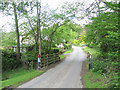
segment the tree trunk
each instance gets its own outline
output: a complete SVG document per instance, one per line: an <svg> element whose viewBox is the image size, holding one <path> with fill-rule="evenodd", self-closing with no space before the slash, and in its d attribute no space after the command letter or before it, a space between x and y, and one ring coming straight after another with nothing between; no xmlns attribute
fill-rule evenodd
<svg viewBox="0 0 120 90"><path fill-rule="evenodd" d="M35 39L35 52L36 52L38 48L37 47L37 41Z"/></svg>
<svg viewBox="0 0 120 90"><path fill-rule="evenodd" d="M41 36L40 23L40 19L41 7L41 0L40 2L40 6L38 6L38 0L37 3L37 20L38 24L37 25L39 33L39 43L40 41L39 46L39 53L41 56Z"/></svg>
<svg viewBox="0 0 120 90"><path fill-rule="evenodd" d="M72 47L72 28L71 31L71 37L70 44Z"/></svg>
<svg viewBox="0 0 120 90"><path fill-rule="evenodd" d="M16 31L17 41L17 61L21 60L20 59L20 46L19 35L18 22L17 15L15 2L13 5L14 10L15 22Z"/></svg>
<svg viewBox="0 0 120 90"><path fill-rule="evenodd" d="M38 48L37 43L38 45L38 36L34 36L35 44L35 52L36 52ZM36 33L36 35L37 35L37 34Z"/></svg>
<svg viewBox="0 0 120 90"><path fill-rule="evenodd" d="M51 51L52 43L52 38L50 41L50 49Z"/></svg>
<svg viewBox="0 0 120 90"><path fill-rule="evenodd" d="M31 28L33 32L35 43L35 53L37 50L37 46L39 35L38 37L39 33L38 26L38 21L37 24L37 34L35 34L35 31L33 27L32 26L31 22L29 18L28 13L27 14L28 20Z"/></svg>

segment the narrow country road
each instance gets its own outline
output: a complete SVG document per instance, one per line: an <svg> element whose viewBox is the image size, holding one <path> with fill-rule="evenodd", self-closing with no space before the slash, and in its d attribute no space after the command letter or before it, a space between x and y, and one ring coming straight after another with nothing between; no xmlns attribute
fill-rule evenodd
<svg viewBox="0 0 120 90"><path fill-rule="evenodd" d="M40 76L33 79L28 82L23 84L24 85L22 85L17 88L81 88L83 87L80 74L81 74L82 65L82 61L85 60L86 60L86 56L84 52L83 52L81 47L79 47L73 46L74 50L72 53L68 54L64 61L58 65L53 68L52 68Z"/></svg>

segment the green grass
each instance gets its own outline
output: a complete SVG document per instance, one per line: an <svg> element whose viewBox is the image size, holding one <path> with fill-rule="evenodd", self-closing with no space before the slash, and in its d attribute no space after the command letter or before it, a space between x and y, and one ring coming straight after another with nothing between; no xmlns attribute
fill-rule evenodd
<svg viewBox="0 0 120 90"><path fill-rule="evenodd" d="M83 76L85 87L86 88L107 88L106 79L105 80L104 76L97 72L92 72L92 69L90 72L88 69L88 60L86 61L87 63L86 68L86 72L85 70L86 74L85 72ZM89 52L93 57L93 58L100 54L99 50L98 50L91 48L88 47L84 47L82 48L85 53ZM83 72L84 72L84 71L83 70Z"/></svg>
<svg viewBox="0 0 120 90"><path fill-rule="evenodd" d="M63 54L70 53L74 50L72 49L70 50L63 53Z"/></svg>
<svg viewBox="0 0 120 90"><path fill-rule="evenodd" d="M15 87L16 87L27 81L32 79L37 76L42 75L40 74L44 73L44 71L32 70L18 69L14 71L9 71L7 74L7 72L3 73L3 77L5 78L4 74L5 76L6 74L9 76L6 78L10 78L9 79L2 81L2 88L10 86Z"/></svg>
<svg viewBox="0 0 120 90"><path fill-rule="evenodd" d="M65 56L64 55L60 55L60 59L63 59Z"/></svg>
<svg viewBox="0 0 120 90"><path fill-rule="evenodd" d="M63 54L70 53L74 50L72 49L70 50L63 53ZM66 55L60 55L60 59L63 59L65 56Z"/></svg>
<svg viewBox="0 0 120 90"><path fill-rule="evenodd" d="M105 76L103 76L98 73L90 71L88 71L83 77L83 78L85 82L85 88L107 88L106 79L103 77Z"/></svg>

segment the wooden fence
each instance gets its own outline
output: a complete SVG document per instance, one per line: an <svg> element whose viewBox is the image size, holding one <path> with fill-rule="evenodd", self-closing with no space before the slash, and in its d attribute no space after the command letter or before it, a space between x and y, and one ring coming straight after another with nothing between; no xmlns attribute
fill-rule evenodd
<svg viewBox="0 0 120 90"><path fill-rule="evenodd" d="M58 53L55 53L51 54L41 55L41 61L40 66L41 68L49 66L51 64L52 64L56 63L60 61L59 54Z"/></svg>
<svg viewBox="0 0 120 90"><path fill-rule="evenodd" d="M56 63L60 61L60 58L58 53L55 53L51 54L45 54L41 55L40 61L41 60L40 64L40 68L48 67L50 65ZM30 69L37 68L38 62L37 64L37 60L33 60L29 61L25 60L23 63L23 65L26 69Z"/></svg>

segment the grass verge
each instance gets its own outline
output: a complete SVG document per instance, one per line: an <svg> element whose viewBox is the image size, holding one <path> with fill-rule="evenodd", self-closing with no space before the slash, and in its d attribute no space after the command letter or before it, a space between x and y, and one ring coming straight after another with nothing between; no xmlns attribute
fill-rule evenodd
<svg viewBox="0 0 120 90"><path fill-rule="evenodd" d="M65 52L62 54L71 53L73 51L73 47L72 49ZM65 56L66 55L60 55L60 59L63 59Z"/></svg>
<svg viewBox="0 0 120 90"><path fill-rule="evenodd" d="M65 56L64 55L60 55L60 59L63 59Z"/></svg>
<svg viewBox="0 0 120 90"><path fill-rule="evenodd" d="M107 88L107 84L106 80L104 76L97 72L92 72L92 70L88 70L88 66L89 68L88 64L88 60L83 62L82 70L82 74L83 80L84 88ZM91 55L96 56L100 53L94 49L88 47L84 47L83 50L83 51L87 53L88 51Z"/></svg>
<svg viewBox="0 0 120 90"><path fill-rule="evenodd" d="M7 87L16 87L27 81L28 81L36 77L37 76L38 76L44 73L44 71L32 70L18 69L14 71L10 71L7 73L8 72L3 73L3 78L6 73L8 76L9 76L7 80L3 80L2 83L2 87L0 89Z"/></svg>
<svg viewBox="0 0 120 90"><path fill-rule="evenodd" d="M69 50L63 53L63 54L70 53L74 50L72 49L70 50Z"/></svg>

